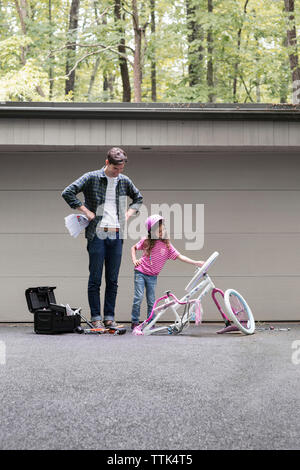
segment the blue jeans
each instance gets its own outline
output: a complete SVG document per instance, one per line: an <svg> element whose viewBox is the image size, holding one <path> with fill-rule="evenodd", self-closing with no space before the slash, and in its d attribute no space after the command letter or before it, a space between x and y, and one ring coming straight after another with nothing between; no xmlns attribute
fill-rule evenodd
<svg viewBox="0 0 300 470"><path fill-rule="evenodd" d="M140 315L140 309L143 298L144 293L144 289L146 286L147 311L147 318L149 317L152 311L153 305L155 301L155 289L157 282L157 276L147 275L135 270L134 273L134 296L132 310L132 315L131 313L133 323L138 323Z"/></svg>
<svg viewBox="0 0 300 470"><path fill-rule="evenodd" d="M104 239L100 239L96 234L92 240L88 240L87 247L89 255L89 269L88 292L88 298L91 314L92 321L101 320L100 297L100 289L102 277L103 265L105 265L105 280L106 284L103 315L105 320L114 320L116 299L118 284L118 277L122 254L123 240L119 238L119 233L113 233L114 238L105 237Z"/></svg>

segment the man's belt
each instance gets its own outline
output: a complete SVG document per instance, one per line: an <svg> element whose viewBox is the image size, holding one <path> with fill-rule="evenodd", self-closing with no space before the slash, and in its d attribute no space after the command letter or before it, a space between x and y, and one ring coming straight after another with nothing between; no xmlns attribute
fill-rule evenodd
<svg viewBox="0 0 300 470"><path fill-rule="evenodd" d="M119 228L113 227L100 227L100 230L104 230L102 231L106 232L110 231L115 232L119 232Z"/></svg>

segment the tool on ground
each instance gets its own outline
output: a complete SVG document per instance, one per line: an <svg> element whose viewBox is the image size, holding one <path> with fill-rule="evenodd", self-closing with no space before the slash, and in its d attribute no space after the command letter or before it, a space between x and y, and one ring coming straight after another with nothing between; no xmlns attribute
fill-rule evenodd
<svg viewBox="0 0 300 470"><path fill-rule="evenodd" d="M126 329L123 324L116 327L112 326L108 326L103 328L95 328L93 324L88 320L85 317L81 312L81 308L77 313L78 313L83 321L87 324L90 328L85 329L81 327L76 328L76 332L82 334L82 333L87 334L103 334L107 333L117 335L121 335L126 333Z"/></svg>
<svg viewBox="0 0 300 470"><path fill-rule="evenodd" d="M81 312L81 308L70 307L70 305L57 304L54 291L57 287L42 286L37 287L26 288L25 295L29 311L34 314L34 329L35 333L39 334L78 333L94 333L96 334L107 333L119 335L126 333L125 325L104 327L99 329L94 328L94 326ZM81 320L86 323L89 328L85 329L81 326Z"/></svg>
<svg viewBox="0 0 300 470"><path fill-rule="evenodd" d="M259 327L256 328L257 331L289 331L292 329L290 328L280 328L272 326L264 327L259 326Z"/></svg>

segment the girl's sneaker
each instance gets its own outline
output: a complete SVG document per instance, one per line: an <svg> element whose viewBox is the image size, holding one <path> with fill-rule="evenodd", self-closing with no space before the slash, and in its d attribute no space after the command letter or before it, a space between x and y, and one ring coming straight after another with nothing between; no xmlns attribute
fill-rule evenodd
<svg viewBox="0 0 300 470"><path fill-rule="evenodd" d="M132 331L135 327L139 326L139 322L133 322L131 323L131 327Z"/></svg>

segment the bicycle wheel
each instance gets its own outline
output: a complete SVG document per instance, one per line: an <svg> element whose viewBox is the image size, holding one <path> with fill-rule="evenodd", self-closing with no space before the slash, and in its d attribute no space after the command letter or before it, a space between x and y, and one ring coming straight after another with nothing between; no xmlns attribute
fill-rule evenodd
<svg viewBox="0 0 300 470"><path fill-rule="evenodd" d="M254 333L255 329L255 323L253 315L250 308L244 298L237 291L232 289L225 290L224 300L229 319L231 321L239 328L239 330L245 334L250 335Z"/></svg>

